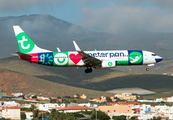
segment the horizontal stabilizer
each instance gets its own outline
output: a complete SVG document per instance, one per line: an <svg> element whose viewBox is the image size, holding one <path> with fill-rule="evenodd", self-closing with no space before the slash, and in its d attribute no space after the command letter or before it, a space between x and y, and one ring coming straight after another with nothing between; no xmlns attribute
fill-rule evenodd
<svg viewBox="0 0 173 120"><path fill-rule="evenodd" d="M18 52L16 52L19 56L24 57L32 57L32 56L24 53Z"/></svg>
<svg viewBox="0 0 173 120"><path fill-rule="evenodd" d="M18 56L18 54L10 54L13 56Z"/></svg>

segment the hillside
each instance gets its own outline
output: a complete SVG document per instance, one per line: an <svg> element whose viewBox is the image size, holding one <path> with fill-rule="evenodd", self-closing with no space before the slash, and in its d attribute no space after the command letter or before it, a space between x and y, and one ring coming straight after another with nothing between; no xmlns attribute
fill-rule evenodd
<svg viewBox="0 0 173 120"><path fill-rule="evenodd" d="M145 71L146 67L147 66L138 66L124 67L123 66L117 67L114 69L125 72L129 72L131 67L131 72L134 73L141 73L148 74L148 73L152 74L150 73L154 74L158 74L169 73L173 73L173 60L162 60L164 61L160 61L162 62L154 65L156 66L149 67L150 69L150 71Z"/></svg>
<svg viewBox="0 0 173 120"><path fill-rule="evenodd" d="M39 46L43 48L49 49L53 51L58 51L55 49L59 46L62 51L70 51L75 50L72 41L75 40L78 44L82 50L92 50L96 49L99 50L131 49L141 49L155 52L164 58L164 60L169 60L173 58L172 53L173 48L172 47L173 43L172 39L173 33L150 33L144 32L146 33L127 34L123 33L116 35L112 35L107 33L92 31L82 27L62 20L49 15L25 15L19 16L0 17L0 54L1 54L0 58L5 58L9 56L19 50L17 44L12 27L14 25L20 25L21 27L35 43Z"/></svg>
<svg viewBox="0 0 173 120"><path fill-rule="evenodd" d="M0 68L0 82L1 84L0 89L7 92L8 93L22 92L26 94L30 93L41 94L45 96L51 97L64 96L70 95L72 96L77 93L80 94L86 94L88 98L91 98L103 95L106 96L108 96L113 95L105 92L92 90L80 88L70 86L57 83L52 82L42 79L37 78L32 76L27 75L3 69Z"/></svg>
<svg viewBox="0 0 173 120"><path fill-rule="evenodd" d="M46 88L46 83L56 86L50 89L53 89L50 91L55 91L56 94L60 93L64 95L68 93L74 93L79 91L81 92L86 91L84 92L91 91L87 89L102 91L106 91L118 88L128 88L137 87L153 91L160 93L167 92L169 91L172 95L173 91L172 85L173 83L172 78L173 77L169 76L154 74L147 74L131 73L116 71L111 69L109 70L94 70L92 74L85 74L84 72L84 68L79 68L78 70L75 68L70 68L52 67L35 64L32 64L28 62L18 59L20 58L14 57L10 57L12 58L8 58L2 59L0 61L0 68L4 70L8 70L25 76L24 78L31 82L30 84L32 87L32 84L40 86L43 90L44 87L44 92L46 92L48 85ZM39 89L34 89L31 87L32 90L39 91ZM51 93L44 93L47 95L53 94ZM64 94L61 90L65 90ZM45 83L44 85L40 84L41 83ZM24 86L22 90L26 89L25 88ZM74 86L71 88L68 86ZM12 91L12 88L8 90ZM71 89L73 88L76 88L72 90ZM92 93L96 93L98 92L94 92ZM58 87L61 86L63 87Z"/></svg>

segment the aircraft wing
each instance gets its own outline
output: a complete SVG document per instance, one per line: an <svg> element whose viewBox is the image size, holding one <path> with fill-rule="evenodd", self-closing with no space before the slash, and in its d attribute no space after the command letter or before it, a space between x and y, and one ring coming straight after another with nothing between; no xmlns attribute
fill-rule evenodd
<svg viewBox="0 0 173 120"><path fill-rule="evenodd" d="M81 50L80 49L76 43L77 42L73 41L76 51L82 56L82 59L86 65L89 64L97 64L101 63L101 60L100 60L89 55L83 51Z"/></svg>

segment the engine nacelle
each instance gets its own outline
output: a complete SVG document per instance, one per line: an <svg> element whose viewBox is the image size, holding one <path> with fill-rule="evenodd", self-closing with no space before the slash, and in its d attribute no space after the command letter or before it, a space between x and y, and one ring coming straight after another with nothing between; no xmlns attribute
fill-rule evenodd
<svg viewBox="0 0 173 120"><path fill-rule="evenodd" d="M102 61L101 66L103 68L115 68L116 66L116 62L114 61Z"/></svg>

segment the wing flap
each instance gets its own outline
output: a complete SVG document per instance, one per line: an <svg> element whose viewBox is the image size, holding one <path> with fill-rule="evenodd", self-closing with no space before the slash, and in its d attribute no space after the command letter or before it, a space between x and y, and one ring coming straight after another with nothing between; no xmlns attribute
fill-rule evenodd
<svg viewBox="0 0 173 120"><path fill-rule="evenodd" d="M76 51L82 56L82 60L83 60L85 64L97 64L101 63L101 60L100 60L89 55L83 51Z"/></svg>

